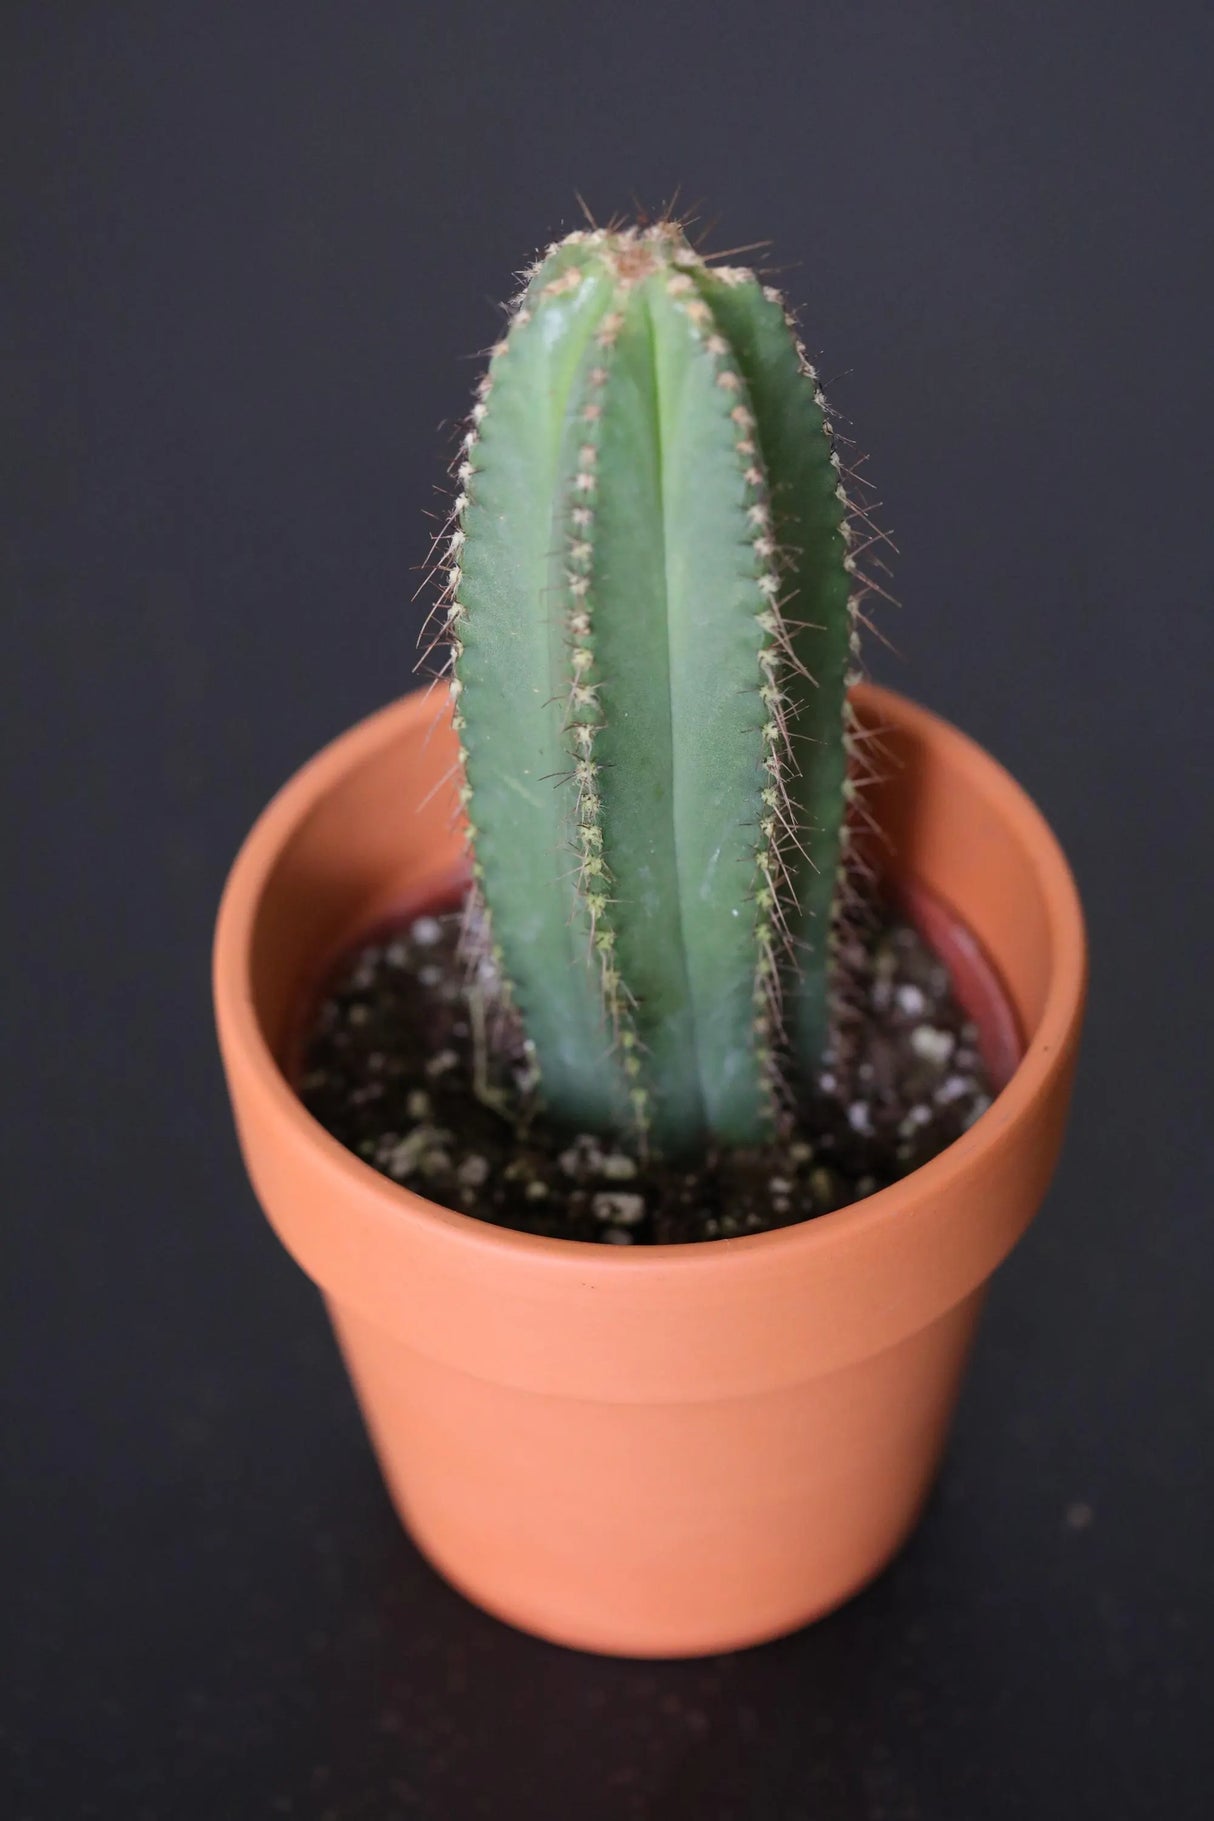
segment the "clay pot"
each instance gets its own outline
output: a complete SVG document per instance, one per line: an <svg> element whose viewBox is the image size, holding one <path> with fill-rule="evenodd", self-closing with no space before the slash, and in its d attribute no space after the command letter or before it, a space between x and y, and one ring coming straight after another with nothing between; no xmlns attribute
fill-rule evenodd
<svg viewBox="0 0 1214 1821"><path fill-rule="evenodd" d="M1035 805L991 758L951 726L896 695L870 688L857 692L862 717L885 725L894 760L875 807L894 844L896 877L921 887L918 913L978 1019L994 1066L1014 1063L1013 1015L1024 1049L989 1112L941 1155L892 1188L801 1226L708 1244L629 1249L517 1235L431 1203L378 1174L337 1143L302 1108L281 1068L302 1008L333 955L400 905L448 889L461 852L448 776L455 754L440 702L414 695L359 724L306 765L265 810L236 860L219 915L213 972L220 1038L240 1139L254 1187L281 1240L323 1291L389 1488L412 1537L440 1571L471 1598L515 1625L567 1644L610 1653L669 1656L717 1652L790 1631L841 1603L883 1568L911 1531L935 1475L988 1279L1033 1218L1055 1164L1066 1113L1086 980L1081 910L1065 860Z"/></svg>

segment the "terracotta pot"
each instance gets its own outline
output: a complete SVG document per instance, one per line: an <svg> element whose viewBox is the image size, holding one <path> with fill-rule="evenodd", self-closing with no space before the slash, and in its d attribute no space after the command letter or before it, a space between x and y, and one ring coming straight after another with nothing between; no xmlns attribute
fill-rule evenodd
<svg viewBox="0 0 1214 1821"><path fill-rule="evenodd" d="M629 1249L520 1236L435 1205L378 1174L338 1144L303 1111L280 1066L307 998L334 953L401 904L448 888L460 855L453 811L453 741L434 701L414 695L364 721L307 764L265 811L238 856L219 912L214 990L221 1044L244 1156L257 1193L282 1241L323 1291L390 1491L413 1538L443 1574L475 1601L518 1626L572 1646L638 1656L725 1651L791 1630L842 1602L882 1569L914 1526L939 1460L987 1280L1032 1219L1056 1163L1085 993L1085 942L1076 890L1055 839L1031 801L992 759L951 726L897 696L869 687L857 695L863 717L885 724L896 762L875 806L894 843L896 873L960 915L921 913L982 1025L996 1067L1012 1041L989 955L1026 1043L1004 1089L968 1133L908 1179L853 1206L789 1229L709 1244Z"/></svg>

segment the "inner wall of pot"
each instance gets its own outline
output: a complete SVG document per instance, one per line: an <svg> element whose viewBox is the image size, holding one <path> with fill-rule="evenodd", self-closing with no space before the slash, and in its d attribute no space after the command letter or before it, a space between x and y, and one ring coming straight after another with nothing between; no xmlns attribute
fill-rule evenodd
<svg viewBox="0 0 1214 1821"><path fill-rule="evenodd" d="M918 881L930 896L948 908L987 960L1010 1003L1017 1038L1017 1061L1039 1027L1057 960L1049 892L1058 885L1043 871L1043 844L1053 842L1030 801L989 756L953 728L915 712L890 724L879 712L885 692L861 690L855 696L861 724L881 736L883 772L869 802L885 841L885 868L897 878ZM959 993L967 971L963 954L957 957ZM925 928L931 947L940 947Z"/></svg>

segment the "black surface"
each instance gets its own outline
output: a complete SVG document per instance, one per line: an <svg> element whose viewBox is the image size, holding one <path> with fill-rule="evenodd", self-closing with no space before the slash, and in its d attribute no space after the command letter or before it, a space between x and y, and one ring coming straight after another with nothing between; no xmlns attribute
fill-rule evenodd
<svg viewBox="0 0 1214 1821"><path fill-rule="evenodd" d="M15 208L13 520L3 723L11 812L5 982L7 1537L4 1814L15 1821L625 1817L743 1821L1188 1817L1209 1812L1214 1619L1208 1025L1210 671L1209 10L1201 6L757 6L7 5L7 186ZM603 214L681 183L720 217L717 246L772 235L836 399L857 423L902 546L902 613L883 622L905 655L873 667L973 730L1035 791L1071 853L1091 916L1096 984L1069 1148L1043 1218L997 1282L939 1495L904 1559L853 1606L802 1636L735 1658L669 1667L585 1660L515 1635L465 1605L424 1567L389 1514L314 1292L276 1246L242 1178L209 1029L207 947L222 874L254 812L299 760L408 680L414 579L446 444L436 425L461 410L509 272L548 231L575 221L574 186Z"/></svg>

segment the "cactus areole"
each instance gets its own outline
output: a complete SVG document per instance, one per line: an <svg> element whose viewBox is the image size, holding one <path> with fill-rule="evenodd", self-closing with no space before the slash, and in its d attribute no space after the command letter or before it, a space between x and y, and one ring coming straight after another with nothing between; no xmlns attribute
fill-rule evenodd
<svg viewBox="0 0 1214 1821"><path fill-rule="evenodd" d="M820 1068L832 1042L847 867L850 730L847 696L858 596L846 494L820 388L780 296L747 269L709 265L674 224L572 233L534 267L481 383L460 458L444 600L475 882L503 994L523 1022L548 1117L571 1130L617 1134L672 1157L771 1137L798 1077Z"/></svg>

